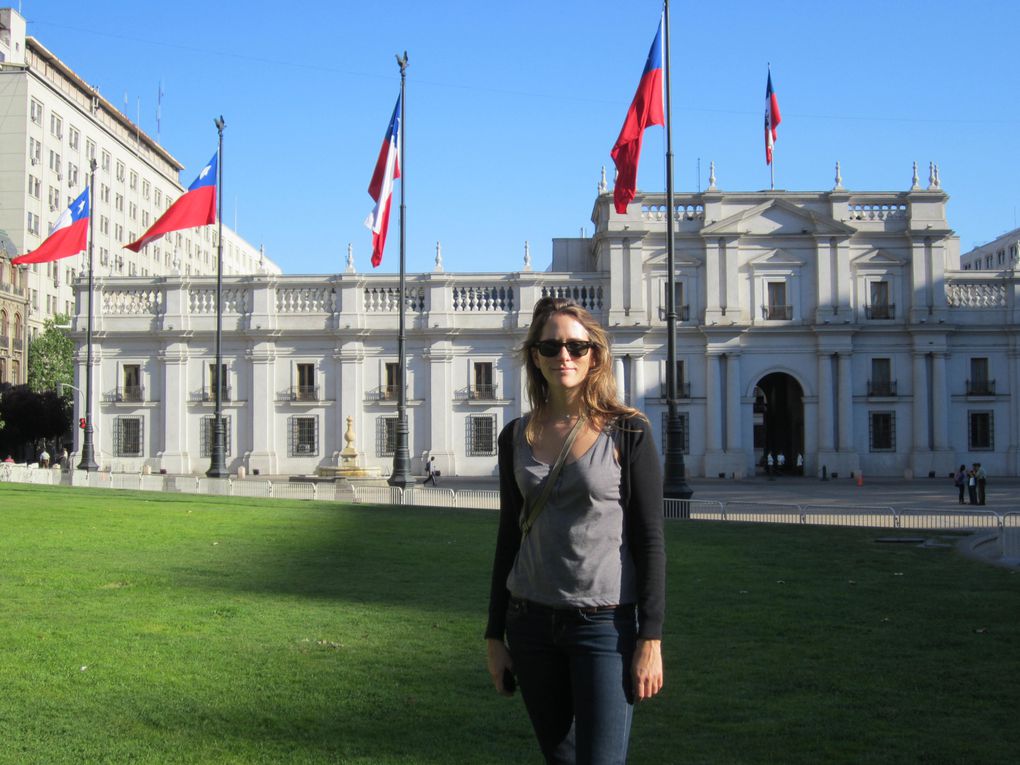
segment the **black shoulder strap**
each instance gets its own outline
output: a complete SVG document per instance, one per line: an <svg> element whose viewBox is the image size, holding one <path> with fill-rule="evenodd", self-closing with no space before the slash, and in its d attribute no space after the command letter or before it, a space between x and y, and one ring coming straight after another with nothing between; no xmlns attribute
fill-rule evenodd
<svg viewBox="0 0 1020 765"><path fill-rule="evenodd" d="M542 492L532 507L528 516L522 524L522 538L527 536L543 509L554 485L561 471L573 444L580 432L586 417L580 416L567 437L556 462L551 469Z"/></svg>

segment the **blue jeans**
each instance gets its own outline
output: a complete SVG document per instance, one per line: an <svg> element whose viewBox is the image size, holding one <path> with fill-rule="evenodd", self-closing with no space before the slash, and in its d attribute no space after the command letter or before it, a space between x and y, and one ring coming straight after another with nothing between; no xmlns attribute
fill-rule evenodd
<svg viewBox="0 0 1020 765"><path fill-rule="evenodd" d="M521 692L546 763L592 765L609 765L626 762L633 708L630 668L636 641L637 624L634 606L622 606L609 610L550 608L512 598L507 612L507 640Z"/></svg>

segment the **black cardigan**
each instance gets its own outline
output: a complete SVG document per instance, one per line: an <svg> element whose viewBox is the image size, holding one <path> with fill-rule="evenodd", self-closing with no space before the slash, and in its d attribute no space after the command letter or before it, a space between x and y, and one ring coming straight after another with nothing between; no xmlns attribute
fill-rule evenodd
<svg viewBox="0 0 1020 765"><path fill-rule="evenodd" d="M662 475L659 458L649 424L643 417L629 417L613 428L612 435L620 455L621 473L621 497L625 515L628 544L636 569L638 589L638 637L648 639L661 639L665 605L665 551L664 547ZM521 543L520 517L524 502L514 476L514 420L505 426L498 439L498 460L500 480L500 518L492 574L488 621L484 637L503 640L505 631L505 616L510 594L505 585Z"/></svg>

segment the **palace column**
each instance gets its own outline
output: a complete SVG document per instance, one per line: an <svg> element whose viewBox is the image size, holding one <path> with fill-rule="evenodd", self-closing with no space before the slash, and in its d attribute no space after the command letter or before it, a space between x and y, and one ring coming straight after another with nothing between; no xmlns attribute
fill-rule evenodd
<svg viewBox="0 0 1020 765"><path fill-rule="evenodd" d="M428 408L429 432L426 440L422 442L430 457L436 457L436 466L446 475L457 475L456 462L457 451L454 447L455 439L452 430L452 402L454 398L453 363L454 359L452 343L447 340L441 340L430 345L425 354L425 362L428 366L430 399L430 404ZM412 454L412 463L416 455ZM424 464L420 468L424 473Z"/></svg>
<svg viewBox="0 0 1020 765"><path fill-rule="evenodd" d="M842 351L838 356L838 402L839 422L838 451L850 453L854 451L853 414L851 353Z"/></svg>
<svg viewBox="0 0 1020 765"><path fill-rule="evenodd" d="M721 366L719 353L709 351L706 355L706 455L717 455L722 449L722 409L723 399L720 388L721 384Z"/></svg>
<svg viewBox="0 0 1020 765"><path fill-rule="evenodd" d="M251 475L257 473L270 475L279 473L279 451L286 447L276 442L275 364L277 357L275 341L257 342L248 355L251 363L252 375L252 389L249 407L252 439L251 452L248 459L248 468Z"/></svg>
<svg viewBox="0 0 1020 765"><path fill-rule="evenodd" d="M819 432L817 451L821 453L834 451L834 423L832 367L832 355L824 351L818 358L818 434Z"/></svg>
<svg viewBox="0 0 1020 765"><path fill-rule="evenodd" d="M645 411L646 401L644 359L643 355L631 356L632 385L630 405Z"/></svg>
<svg viewBox="0 0 1020 765"><path fill-rule="evenodd" d="M1007 451L1007 474L1012 475L1020 475L1020 403L1015 396L1011 395L1008 408L1009 418L1009 443ZM1020 384L1020 350L1016 346L1017 339L1014 335L1010 340L1010 347L1007 356L1008 361L1007 378L1010 391L1018 391Z"/></svg>
<svg viewBox="0 0 1020 765"><path fill-rule="evenodd" d="M163 368L163 400L161 405L163 416L163 447L159 467L172 474L185 474L191 472L190 456L187 449L188 437L188 393L187 372L189 352L187 343L170 342L160 354L160 362Z"/></svg>
<svg viewBox="0 0 1020 765"><path fill-rule="evenodd" d="M743 455L742 433L743 429L741 398L740 354L731 352L727 354L727 385L726 408L727 413L726 424L726 450L734 456Z"/></svg>
<svg viewBox="0 0 1020 765"><path fill-rule="evenodd" d="M936 451L945 451L949 449L948 436L948 423L949 399L947 391L947 377L946 370L947 354L943 352L933 353L932 384L932 405L933 443Z"/></svg>
<svg viewBox="0 0 1020 765"><path fill-rule="evenodd" d="M618 395L620 399L629 404L625 382L625 365L623 355L616 355L613 360L613 372L616 382Z"/></svg>
<svg viewBox="0 0 1020 765"><path fill-rule="evenodd" d="M929 416L930 408L927 351L915 351L913 357L912 390L912 436L911 469L914 476L926 475L931 466L931 454L929 436Z"/></svg>
<svg viewBox="0 0 1020 765"><path fill-rule="evenodd" d="M365 445L369 442L367 435L371 432L370 428L375 424L365 412L364 369L366 355L362 341L349 341L342 344L334 350L333 357L337 367L336 415L345 432L347 416L353 417L353 426L356 436L354 448L358 450L361 457L360 467L365 467L369 464L364 451ZM341 439L340 444L346 443Z"/></svg>

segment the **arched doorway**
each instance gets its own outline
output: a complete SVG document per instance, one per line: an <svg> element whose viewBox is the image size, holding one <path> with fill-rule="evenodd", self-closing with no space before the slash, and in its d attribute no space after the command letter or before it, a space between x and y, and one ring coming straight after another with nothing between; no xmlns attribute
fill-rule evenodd
<svg viewBox="0 0 1020 765"><path fill-rule="evenodd" d="M786 473L802 473L798 468L798 456L804 456L804 420L803 391L798 381L792 375L776 371L761 378L754 389L754 441L756 465L760 471L765 471L768 454L772 454L778 464L780 454L784 459Z"/></svg>

